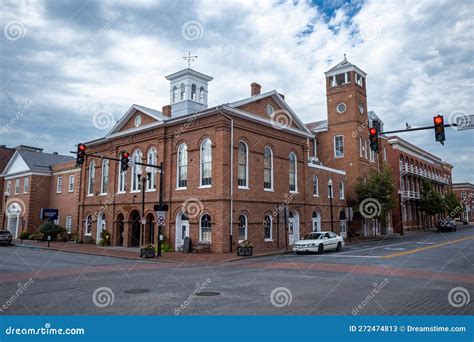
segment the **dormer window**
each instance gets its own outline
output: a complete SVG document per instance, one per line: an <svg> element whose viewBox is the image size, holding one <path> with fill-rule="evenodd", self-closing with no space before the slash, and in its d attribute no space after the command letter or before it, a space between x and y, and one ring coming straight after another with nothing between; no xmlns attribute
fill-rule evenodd
<svg viewBox="0 0 474 342"><path fill-rule="evenodd" d="M351 82L350 73L351 72L346 72L333 76L332 79L332 87L337 86L349 83Z"/></svg>
<svg viewBox="0 0 474 342"><path fill-rule="evenodd" d="M185 87L184 83L181 83L180 88L180 99L182 102L185 98Z"/></svg>
<svg viewBox="0 0 474 342"><path fill-rule="evenodd" d="M356 77L356 84L362 87L363 87L363 77L357 73L355 73Z"/></svg>
<svg viewBox="0 0 474 342"><path fill-rule="evenodd" d="M172 102L174 103L178 101L178 90L176 86L174 86L173 89L172 97L173 101Z"/></svg>
<svg viewBox="0 0 474 342"><path fill-rule="evenodd" d="M191 89L191 99L192 101L196 101L196 85L194 84L192 84Z"/></svg>
<svg viewBox="0 0 474 342"><path fill-rule="evenodd" d="M205 92L204 87L200 87L199 96L199 102L202 104L206 103L205 102Z"/></svg>

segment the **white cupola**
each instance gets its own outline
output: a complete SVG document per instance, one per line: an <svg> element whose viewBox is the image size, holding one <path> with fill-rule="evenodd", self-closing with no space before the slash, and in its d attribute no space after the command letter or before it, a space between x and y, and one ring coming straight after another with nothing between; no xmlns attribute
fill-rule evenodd
<svg viewBox="0 0 474 342"><path fill-rule="evenodd" d="M170 81L170 95L171 113L172 117L177 117L201 111L207 109L208 103L208 82L214 79L213 78L189 68L187 68L167 76L166 79Z"/></svg>

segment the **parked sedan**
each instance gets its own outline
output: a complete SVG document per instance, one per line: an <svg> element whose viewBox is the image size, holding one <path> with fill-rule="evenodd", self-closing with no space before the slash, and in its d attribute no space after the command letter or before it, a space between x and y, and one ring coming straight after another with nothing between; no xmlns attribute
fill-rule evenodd
<svg viewBox="0 0 474 342"><path fill-rule="evenodd" d="M0 230L0 244L9 245L11 244L12 240L12 234L7 230Z"/></svg>
<svg viewBox="0 0 474 342"><path fill-rule="evenodd" d="M343 238L332 232L313 232L306 235L303 239L296 242L293 246L293 251L299 254L306 252L316 252L320 254L328 250L334 250L338 251L342 249L345 244Z"/></svg>
<svg viewBox="0 0 474 342"><path fill-rule="evenodd" d="M440 220L437 225L437 230L441 232L448 231L453 232L457 231L457 229L455 221L451 219L446 219L444 220Z"/></svg>

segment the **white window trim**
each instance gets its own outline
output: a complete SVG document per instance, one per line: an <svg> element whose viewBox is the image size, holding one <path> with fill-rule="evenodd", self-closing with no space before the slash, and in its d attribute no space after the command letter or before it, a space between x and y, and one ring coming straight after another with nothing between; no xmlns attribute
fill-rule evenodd
<svg viewBox="0 0 474 342"><path fill-rule="evenodd" d="M15 195L19 194L20 190L20 180L19 178L15 180L15 186L14 193Z"/></svg>
<svg viewBox="0 0 474 342"><path fill-rule="evenodd" d="M23 187L23 191L24 195L26 193L28 193L29 183L29 177L25 177L24 180Z"/></svg>
<svg viewBox="0 0 474 342"><path fill-rule="evenodd" d="M108 181L109 175L108 177L109 169L108 171L109 165L109 163L107 159L105 159L102 161L101 168L101 181L100 194L101 196L106 195L107 195ZM104 173L105 169L107 172L107 182L106 187L104 192Z"/></svg>
<svg viewBox="0 0 474 342"><path fill-rule="evenodd" d="M120 160L118 164L118 171L117 189L117 194L122 194L126 193L126 173L121 171L121 168L122 164ZM122 176L123 178L123 190L120 189L121 182Z"/></svg>
<svg viewBox="0 0 474 342"><path fill-rule="evenodd" d="M344 198L345 200L345 185L343 181L342 180L339 184L339 198L343 200ZM342 188L342 192L341 191ZM342 187L341 186L342 184ZM342 194L342 197L341 195Z"/></svg>
<svg viewBox="0 0 474 342"><path fill-rule="evenodd" d="M212 242L212 225L211 223L210 232L211 232L209 241L207 240L203 240L202 237L202 219L205 214L204 214L199 217L199 241L203 242L207 242L211 244ZM208 215L209 217L211 216L209 215Z"/></svg>
<svg viewBox="0 0 474 342"><path fill-rule="evenodd" d="M265 149L268 148L270 152L270 174L271 188L265 188L264 186L264 191L273 192L274 192L274 170L273 155L273 151L271 147L267 146L264 147L264 152L265 154ZM265 159L264 157L263 159Z"/></svg>
<svg viewBox="0 0 474 342"><path fill-rule="evenodd" d="M313 197L317 197L321 196L319 194L319 179L315 174L313 177ZM316 183L317 181L316 186L317 184L316 189L316 195L314 192L314 177L316 177Z"/></svg>
<svg viewBox="0 0 474 342"><path fill-rule="evenodd" d="M91 182L93 178L95 184L95 162L91 162L89 165L88 175L87 190L87 196L94 196L93 188L91 193ZM93 168L94 173L91 173L91 171Z"/></svg>
<svg viewBox="0 0 474 342"><path fill-rule="evenodd" d="M180 181L179 177L180 167L180 150L183 146L185 148L186 152L186 173L187 175L188 165L187 159L188 161L187 154L187 146L185 143L181 143L178 147L177 152L177 164L176 175L176 186L175 190L185 190L187 189L187 185L182 187L179 186L179 181ZM189 178L186 178L186 182L188 179Z"/></svg>
<svg viewBox="0 0 474 342"><path fill-rule="evenodd" d="M200 176L199 184L200 184L198 188L201 189L211 188L212 186L212 141L208 138L207 138L203 140L200 145L200 158L199 162ZM211 184L209 185L203 185L202 183L203 179L202 174L203 169L202 167L203 163L202 147L205 142L209 140L210 144L210 146L211 154L210 152L211 158L210 157L211 168Z"/></svg>
<svg viewBox="0 0 474 342"><path fill-rule="evenodd" d="M7 181L6 192L7 195L10 196L11 190L11 181Z"/></svg>
<svg viewBox="0 0 474 342"><path fill-rule="evenodd" d="M93 228L92 225L92 221L89 223L91 223L91 229L89 233L87 231L87 226L88 218L91 216L86 217L86 218L84 230L84 236L92 236L92 232ZM90 219L92 220L92 218Z"/></svg>
<svg viewBox="0 0 474 342"><path fill-rule="evenodd" d="M289 192L294 194L298 194L298 169L297 164L298 166L298 160L295 152L290 152L290 157L293 154L295 157L295 190L290 190Z"/></svg>
<svg viewBox="0 0 474 342"><path fill-rule="evenodd" d="M156 150L153 146L152 148L150 148L147 154L147 163L153 165L157 165L157 157L158 155ZM149 175L153 175L154 188L150 188L149 186L151 182L152 181L147 181L146 183L146 187L145 192L155 192L157 187L156 186L156 170L155 168L151 168L153 169L151 174ZM154 153L154 163L150 162L149 158L151 153Z"/></svg>
<svg viewBox="0 0 474 342"><path fill-rule="evenodd" d="M66 216L65 229L66 227L67 232L72 232L72 216L68 215L70 216ZM69 224L69 229L68 226L68 222Z"/></svg>
<svg viewBox="0 0 474 342"><path fill-rule="evenodd" d="M242 216L245 217L245 236L243 240L238 239L238 243L240 243L248 239L248 220L247 215L243 214L239 215L239 220L241 215ZM240 226L240 219L238 223L238 229ZM237 228L237 237L239 237L238 233L239 233Z"/></svg>
<svg viewBox="0 0 474 342"><path fill-rule="evenodd" d="M60 177L57 177L57 186L56 193L62 193L62 176L58 176Z"/></svg>
<svg viewBox="0 0 474 342"><path fill-rule="evenodd" d="M140 193L141 191L140 187L141 185L141 181L137 179L137 188L135 191L133 188L133 182L135 175L134 176L134 172L135 166L137 169L137 176L138 174L138 168L141 167L142 169L141 171L143 172L143 168L140 164L140 166L137 166L135 163L136 160L136 156L138 156L140 160L140 161L137 162L141 162L141 160L143 156L140 149L137 149L133 152L132 157L133 161L134 159L134 164L132 165L131 180L130 193Z"/></svg>
<svg viewBox="0 0 474 342"><path fill-rule="evenodd" d="M75 181L75 177L74 175L70 175L69 177L68 188L68 192L72 193L73 191L74 193ZM71 184L72 186L72 191L71 188ZM71 181L72 179L72 183Z"/></svg>
<svg viewBox="0 0 474 342"><path fill-rule="evenodd" d="M344 136L342 135L335 135L333 138L333 142L334 158L343 158L344 156ZM336 151L336 138L337 138L340 137L342 138L342 151L343 151L341 156L337 156Z"/></svg>
<svg viewBox="0 0 474 342"><path fill-rule="evenodd" d="M264 242L272 242L273 240L273 220L271 215L265 215L264 219L267 216L269 216L270 220L270 238L264 238Z"/></svg>
<svg viewBox="0 0 474 342"><path fill-rule="evenodd" d="M240 145L241 142L245 145L246 149L246 156L245 154L246 162L246 171L245 169L246 185L244 186L238 186L238 189L249 190L249 150L248 145L245 141L241 140L238 145ZM238 159L237 161L237 166L238 164ZM238 177L238 173L237 171L237 175ZM238 152L237 155L238 157Z"/></svg>

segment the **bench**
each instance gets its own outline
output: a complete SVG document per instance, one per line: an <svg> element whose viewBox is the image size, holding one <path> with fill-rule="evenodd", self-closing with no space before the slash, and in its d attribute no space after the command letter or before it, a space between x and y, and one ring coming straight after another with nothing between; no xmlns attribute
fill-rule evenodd
<svg viewBox="0 0 474 342"><path fill-rule="evenodd" d="M210 253L211 251L211 244L207 242L198 242L198 244L194 247L192 247L193 251L193 252L198 253Z"/></svg>

